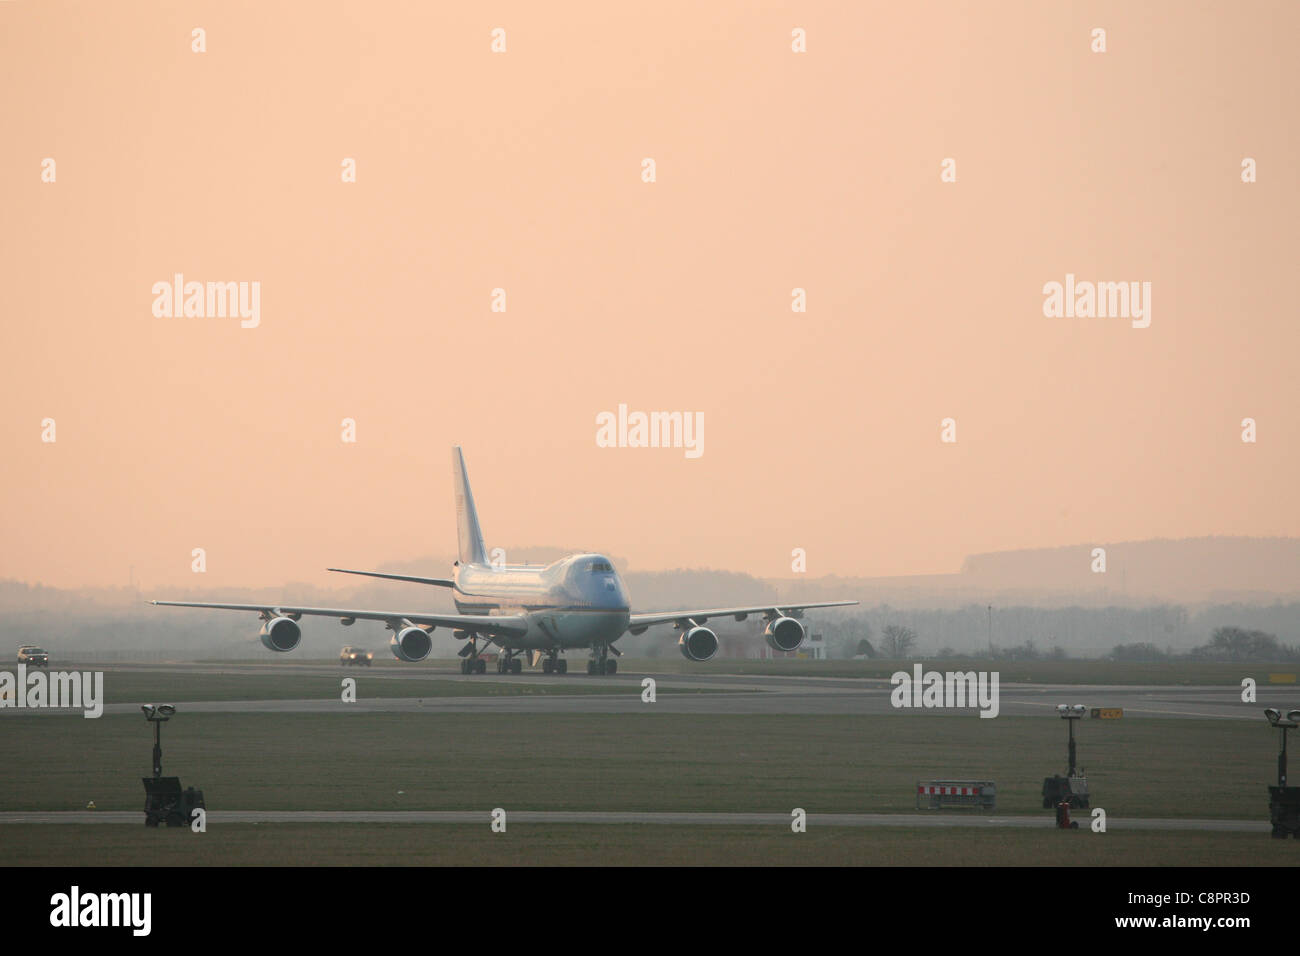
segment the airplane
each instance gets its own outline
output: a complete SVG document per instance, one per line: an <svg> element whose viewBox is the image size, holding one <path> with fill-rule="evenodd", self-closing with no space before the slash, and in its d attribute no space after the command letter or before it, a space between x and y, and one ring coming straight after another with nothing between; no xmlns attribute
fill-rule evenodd
<svg viewBox="0 0 1300 956"><path fill-rule="evenodd" d="M458 614L192 602L152 601L151 605L257 612L262 620L261 643L275 653L292 652L301 641L301 616L335 617L346 627L360 620L383 621L392 632L391 651L398 660L410 663L423 661L432 649L431 633L440 627L450 629L454 637L465 642L459 650L462 674L486 674L485 652L492 644L498 645L497 672L521 674L524 655L531 655L534 668L540 659L543 673L567 674L566 650L589 649L588 675L615 675L620 652L613 644L626 633L638 635L653 626L671 623L679 633L678 646L684 657L695 662L709 661L720 648L716 632L704 626L709 618L730 616L741 622L753 613L766 619L765 640L774 651L792 652L802 644L805 632L800 620L805 609L853 605L858 601L842 601L631 613L627 588L608 557L594 553L573 554L545 566L509 566L490 563L470 485L462 447L455 445L452 452L459 553L450 579L335 568L330 571L450 589Z"/></svg>

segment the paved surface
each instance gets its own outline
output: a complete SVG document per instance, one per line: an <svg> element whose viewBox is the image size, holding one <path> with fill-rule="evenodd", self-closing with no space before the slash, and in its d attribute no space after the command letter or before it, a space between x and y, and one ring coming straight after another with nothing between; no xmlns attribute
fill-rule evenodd
<svg viewBox="0 0 1300 956"><path fill-rule="evenodd" d="M300 823L353 823L456 824L488 826L491 820L490 811L213 811L207 812L207 824ZM775 825L790 827L790 814L749 813L507 811L507 823L708 825ZM808 827L981 828L1016 828L1051 829L1055 824L1051 813L1034 816L971 814L957 811L922 814L807 814ZM1198 819L1122 818L1107 816L1107 830L1165 830L1267 833L1271 829L1267 821ZM0 812L0 824L113 824L143 826L143 811L71 811L63 812ZM1089 827L1087 816L1080 819L1080 829Z"/></svg>
<svg viewBox="0 0 1300 956"><path fill-rule="evenodd" d="M977 714L975 709L900 710L890 704L891 684L881 679L763 675L747 676L654 674L658 693L655 704L641 701L643 674L620 674L610 677L538 674L468 676L425 668L347 668L321 663L273 662L106 665L106 684L115 672L181 674L355 677L359 700L347 705L337 698L315 699L219 701L167 700L191 712L268 713L361 713L372 712L626 714L630 713L823 715L846 714ZM1127 716L1170 719L1201 718L1260 721L1266 705L1288 710L1300 704L1300 687L1259 684L1257 703L1243 703L1237 686L1176 686L1009 684L1000 684L999 715L1049 715L1059 703L1081 703L1091 707L1120 707ZM531 694L425 698L385 696L385 689L400 681L404 688L421 681L490 683L546 689L546 694ZM593 680L626 693L564 695L565 687L589 686ZM2 708L0 719L77 711ZM106 714L137 714L138 703L106 705Z"/></svg>

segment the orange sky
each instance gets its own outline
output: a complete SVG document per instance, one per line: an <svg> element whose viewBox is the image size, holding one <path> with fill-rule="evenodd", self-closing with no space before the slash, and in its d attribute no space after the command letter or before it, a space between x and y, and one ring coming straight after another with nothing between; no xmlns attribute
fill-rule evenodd
<svg viewBox="0 0 1300 956"><path fill-rule="evenodd" d="M0 260L4 294L0 576L66 586L116 584L192 587L191 548L206 548L209 587L328 580L326 564L363 567L454 548L449 444L463 441L488 544L555 543L625 554L634 569L706 566L788 576L791 548L806 548L810 575L949 572L970 552L1163 536L1300 534L1297 496L1296 257L1300 6L1293 3L667 3L643 4L79 3L0 1ZM155 318L152 285L179 272L196 281L261 282L261 325L244 330L235 318ZM705 451L597 448L594 416L617 407L703 412ZM1065 277L1152 283L1152 322L1044 317L1042 286ZM958 443L941 444L939 421L956 418ZM808 313L790 312L793 287L807 288ZM507 289L508 312L489 312L492 288ZM808 53L790 52L792 28L807 29ZM1107 29L1107 53L1090 52L1091 28ZM357 183L339 181L343 157L357 159ZM1245 416L1258 420L1258 443L1239 440ZM508 52L492 54L490 30L505 27ZM1258 160L1258 183L1240 182L1245 156ZM357 420L357 444L340 441L342 418ZM658 182L641 182L641 158L656 159ZM191 53L192 28L206 29L207 53ZM957 183L939 181L943 158L956 159ZM57 182L41 182L43 158L56 160ZM56 443L40 441L45 417L56 419Z"/></svg>

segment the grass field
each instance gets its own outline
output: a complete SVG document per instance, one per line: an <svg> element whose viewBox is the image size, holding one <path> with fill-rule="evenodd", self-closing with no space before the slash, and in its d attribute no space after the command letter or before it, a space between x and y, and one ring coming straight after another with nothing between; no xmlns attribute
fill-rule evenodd
<svg viewBox="0 0 1300 956"><path fill-rule="evenodd" d="M355 678L358 698L420 698L498 696L561 696L640 693L638 689L625 683L615 685L593 677L591 682L552 684L530 681L525 676L479 677L468 680L439 679L432 675L427 679L393 679L367 675L364 671L350 670L337 676L319 676L296 674L236 674L166 673L131 670L105 670L104 682L105 703L249 700L317 699L340 699L342 678ZM703 692L692 688L664 688L657 693L674 694Z"/></svg>
<svg viewBox="0 0 1300 956"><path fill-rule="evenodd" d="M496 807L535 810L749 811L911 812L915 780L931 775L996 780L1001 813L1041 813L1041 778L1065 769L1065 733L1057 719L1007 716L992 720L938 714L813 716L723 715L699 718L686 715L440 714L415 712L338 714L182 714L163 729L164 770L203 789L210 809L475 810ZM1203 817L1266 819L1266 784L1274 777L1275 736L1248 722L1126 719L1083 726L1080 735L1080 762L1088 771L1095 804L1118 816ZM142 716L113 715L87 721L76 715L10 719L0 725L0 810L80 810L91 799L102 809L139 809L142 805L141 776L149 772L151 733Z"/></svg>
<svg viewBox="0 0 1300 956"><path fill-rule="evenodd" d="M424 713L273 714L183 713L164 728L164 771L203 789L212 810L479 810L589 810L809 812L913 812L918 777L996 779L1000 814L1042 813L1039 793L1043 776L1065 771L1065 729L1052 718L1004 716L992 721L938 713L819 716L630 714L624 715ZM1295 865L1297 841L1274 841L1251 834L1120 831L1092 834L1080 831L817 828L796 836L783 827L512 824L503 836L486 827L421 824L215 824L204 834L119 826L50 825L0 828L8 864L419 864L1048 865ZM1082 724L1078 748L1097 804L1114 817L1268 818L1266 785L1273 777L1277 741L1248 721L1126 719ZM252 672L223 674L175 669L106 668L107 702L338 698L342 676L355 677L360 698L631 693L637 685L602 681L542 682L529 674L456 680L456 662L377 662L374 668L315 672L321 661L260 662ZM92 799L101 810L141 810L141 777L149 772L151 731L134 713L89 720L65 714L0 722L0 810L80 810ZM942 660L926 664L939 670L998 667L1003 682L1237 685L1243 675L1263 681L1286 667L1207 664L1141 665L1075 661L1021 664ZM623 659L620 672L886 678L912 661L725 661L708 663Z"/></svg>
<svg viewBox="0 0 1300 956"><path fill-rule="evenodd" d="M925 865L1140 866L1153 863L1193 866L1295 866L1298 858L1296 841L1276 841L1250 834L1060 831L816 828L797 835L782 827L508 824L506 833L491 833L485 819L483 827L444 825L342 825L246 824L211 827L207 833L125 826L78 826L4 827L6 864L71 866L314 865L696 865L761 866Z"/></svg>
<svg viewBox="0 0 1300 956"><path fill-rule="evenodd" d="M723 674L886 679L899 670L911 673L914 663L922 663L927 670L999 671L1001 683L1156 685L1216 685L1239 686L1242 677L1254 677L1259 684L1268 683L1269 673L1298 674L1300 663L1243 663L1178 661L1168 662L1126 662L1083 660L1020 662L961 658L918 658L903 660L802 660L789 658L769 660L716 660L701 664L675 657L650 659L623 658L619 669L626 673L654 673Z"/></svg>

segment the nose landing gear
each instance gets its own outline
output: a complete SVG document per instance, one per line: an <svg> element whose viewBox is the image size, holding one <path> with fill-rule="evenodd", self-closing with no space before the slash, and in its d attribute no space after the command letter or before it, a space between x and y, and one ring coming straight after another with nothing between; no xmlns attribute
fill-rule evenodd
<svg viewBox="0 0 1300 956"><path fill-rule="evenodd" d="M603 645L598 648L593 648L593 656L588 662L587 669L588 675L614 675L617 671L617 661L609 657L609 645Z"/></svg>

